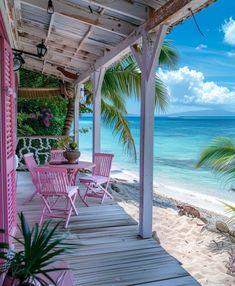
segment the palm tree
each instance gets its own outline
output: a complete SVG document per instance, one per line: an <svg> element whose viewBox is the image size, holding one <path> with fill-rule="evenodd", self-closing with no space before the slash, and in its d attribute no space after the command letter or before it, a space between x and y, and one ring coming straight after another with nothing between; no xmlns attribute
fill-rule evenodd
<svg viewBox="0 0 235 286"><path fill-rule="evenodd" d="M235 176L235 140L230 138L223 137L219 137L214 139L211 145L207 147L201 152L200 157L196 165L196 168L202 167L204 165L208 166L214 171L222 176L226 178L227 182L233 183ZM231 222L235 220L235 206L231 204L222 202L226 208L228 213L233 213L229 221Z"/></svg>
<svg viewBox="0 0 235 286"><path fill-rule="evenodd" d="M234 180L235 178L235 140L234 140L230 138L221 137L214 139L211 145L211 146L205 148L200 155L200 157L196 165L196 169L204 165L209 166L214 171L225 177L230 182Z"/></svg>
<svg viewBox="0 0 235 286"><path fill-rule="evenodd" d="M126 99L134 96L137 100L140 98L141 80L141 72L134 58L130 55L109 68L106 72L104 78L101 91L102 94L101 99L101 105L102 119L105 125L111 127L114 135L119 135L119 138L126 150L136 158L136 151L133 137L126 117L127 113L126 104ZM165 41L162 47L159 59L160 66L174 67L178 59L178 54L169 41ZM164 84L156 74L155 87L156 92L155 101L157 108L162 111L165 111L168 101L168 93ZM87 97L87 102L90 103L92 98L92 84L89 80L85 85L85 89Z"/></svg>

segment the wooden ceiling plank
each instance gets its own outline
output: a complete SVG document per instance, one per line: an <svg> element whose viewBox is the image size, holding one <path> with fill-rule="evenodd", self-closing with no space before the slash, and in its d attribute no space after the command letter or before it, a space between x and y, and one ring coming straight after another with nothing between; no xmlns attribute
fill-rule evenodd
<svg viewBox="0 0 235 286"><path fill-rule="evenodd" d="M145 21L147 17L147 13L146 8L145 10L143 6L133 3L132 3L129 1L124 0L112 1L105 1L103 2L99 0L92 0L92 4L94 4L100 7L116 13L124 15L128 17L133 18L140 21ZM89 0L83 0L83 2L86 2L89 6L91 3L91 1ZM64 0L62 1L65 2Z"/></svg>
<svg viewBox="0 0 235 286"><path fill-rule="evenodd" d="M62 16L67 17L74 20L75 25L77 21L79 28L79 23L83 23L89 25L120 35L125 37L129 35L135 28L135 26L126 22L115 18L88 12L82 9L76 9L64 3L56 2L54 5L54 11ZM47 9L48 1L46 0L24 0L20 2L22 3L45 10Z"/></svg>

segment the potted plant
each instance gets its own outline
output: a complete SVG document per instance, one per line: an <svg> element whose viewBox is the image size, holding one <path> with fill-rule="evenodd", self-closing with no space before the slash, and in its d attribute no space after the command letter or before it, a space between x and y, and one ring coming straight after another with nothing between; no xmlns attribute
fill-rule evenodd
<svg viewBox="0 0 235 286"><path fill-rule="evenodd" d="M65 150L67 145L71 142L71 141L70 137L66 137L55 141L52 146L51 149L54 150Z"/></svg>
<svg viewBox="0 0 235 286"><path fill-rule="evenodd" d="M20 223L19 228L22 238L18 238L14 237L21 249L18 251L10 250L8 244L0 246L0 256L5 267L1 267L1 273L6 272L6 275L3 286L36 286L40 285L45 286L49 283L56 285L55 281L51 278L50 273L57 271L63 271L67 269L63 268L56 268L52 265L57 257L71 247L71 244L67 244L63 242L65 236L63 235L58 236L57 230L59 223L52 227L51 226L51 221L45 221L41 227L36 223L31 229L29 226L22 212L19 215Z"/></svg>
<svg viewBox="0 0 235 286"><path fill-rule="evenodd" d="M80 156L80 152L77 147L78 147L78 144L75 142L71 142L66 149L66 151L64 153L65 160L66 158L70 164L75 163L78 159Z"/></svg>

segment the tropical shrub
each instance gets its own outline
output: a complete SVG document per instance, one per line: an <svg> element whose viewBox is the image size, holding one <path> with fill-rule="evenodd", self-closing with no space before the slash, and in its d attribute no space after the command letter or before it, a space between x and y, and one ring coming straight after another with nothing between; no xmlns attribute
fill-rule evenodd
<svg viewBox="0 0 235 286"><path fill-rule="evenodd" d="M50 99L18 99L18 136L42 135L61 135L62 133L67 107L67 99L61 96Z"/></svg>

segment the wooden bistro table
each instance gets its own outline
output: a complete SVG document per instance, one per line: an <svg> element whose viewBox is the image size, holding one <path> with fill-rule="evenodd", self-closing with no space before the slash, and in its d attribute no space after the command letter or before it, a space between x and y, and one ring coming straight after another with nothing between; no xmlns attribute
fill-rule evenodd
<svg viewBox="0 0 235 286"><path fill-rule="evenodd" d="M91 168L95 167L95 163L86 161L79 161L76 163L70 164L65 161L53 161L47 164L51 166L51 167L64 168L67 170L68 177L69 183L72 187L73 186L76 184L76 178L77 174L80 169L93 169ZM78 194L82 201L87 207L88 205L84 200L81 195L79 190L78 189Z"/></svg>
<svg viewBox="0 0 235 286"><path fill-rule="evenodd" d="M68 177L70 186L75 185L76 181L76 176L79 170L82 169L92 169L95 165L96 164L91 162L85 161L79 161L76 163L70 164L65 161L53 161L49 163L50 166L59 168L63 168L67 169Z"/></svg>

